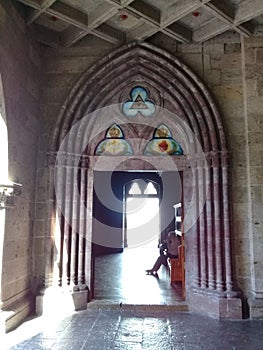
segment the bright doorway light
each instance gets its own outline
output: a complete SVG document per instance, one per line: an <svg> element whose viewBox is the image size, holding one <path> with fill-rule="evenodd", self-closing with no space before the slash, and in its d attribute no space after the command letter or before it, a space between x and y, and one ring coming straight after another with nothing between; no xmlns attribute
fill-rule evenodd
<svg viewBox="0 0 263 350"><path fill-rule="evenodd" d="M126 201L126 219L127 245L128 247L143 246L151 242L156 248L156 242L158 239L160 231L159 206L159 198L139 197L129 197Z"/></svg>

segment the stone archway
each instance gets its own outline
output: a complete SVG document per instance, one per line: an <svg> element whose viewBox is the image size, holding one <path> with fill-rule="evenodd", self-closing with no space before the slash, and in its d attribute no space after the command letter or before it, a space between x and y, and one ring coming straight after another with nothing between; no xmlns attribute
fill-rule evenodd
<svg viewBox="0 0 263 350"><path fill-rule="evenodd" d="M184 173L184 209L190 213L185 216L186 266L187 301L192 310L218 317L241 318L241 302L235 290L232 263L229 200L228 155L224 132L220 116L214 102L205 86L185 65L168 53L147 43L132 43L111 53L88 70L72 90L61 110L53 136L50 149L50 161L51 187L55 171L56 197L60 198L59 207L60 235L58 251L58 284L73 283L76 293L90 287L91 281L92 193L93 170L167 170L171 164ZM141 140L149 140L160 119L148 123L140 116L133 122L123 122L115 107L111 110L111 122L122 123L127 139L136 141L134 155L129 157L104 157L103 163L94 153L95 146L102 135L102 124L106 127L107 118L102 119L103 123L98 123L98 116L113 106L118 106L128 95L128 91L137 84L142 85L150 92L150 98L155 100L166 111L159 114L162 122L168 124L175 137L186 151L183 156L174 156L168 165L163 156L150 160L141 153L145 144ZM45 279L48 286L54 276L52 261L47 267ZM51 203L55 203L55 192L51 193ZM50 255L50 246L47 250L47 262ZM67 266L62 267L67 254ZM53 205L53 216L55 216L55 205ZM70 224L65 218L71 217ZM68 137L73 128L74 132Z"/></svg>

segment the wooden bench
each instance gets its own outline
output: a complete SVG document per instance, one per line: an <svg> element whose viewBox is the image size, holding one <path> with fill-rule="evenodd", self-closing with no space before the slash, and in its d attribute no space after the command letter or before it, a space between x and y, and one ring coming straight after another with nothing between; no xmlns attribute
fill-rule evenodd
<svg viewBox="0 0 263 350"><path fill-rule="evenodd" d="M184 262L184 247L185 246L181 245L178 248L178 258L168 258L168 263L170 271L170 283L172 284L175 282L181 282L182 284L182 295L184 299L185 297L185 281Z"/></svg>

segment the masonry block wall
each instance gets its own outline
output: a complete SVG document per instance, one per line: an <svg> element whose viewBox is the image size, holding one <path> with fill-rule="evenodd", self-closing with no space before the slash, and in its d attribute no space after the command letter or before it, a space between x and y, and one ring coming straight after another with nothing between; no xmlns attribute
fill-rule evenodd
<svg viewBox="0 0 263 350"><path fill-rule="evenodd" d="M245 90L245 110L244 112L245 118L246 131L245 136L247 165L246 163L247 177L248 209L248 216L246 232L246 237L249 237L249 249L246 253L250 260L248 275L251 279L251 295L249 299L250 311L250 316L256 318L263 317L263 262L262 258L263 244L263 92L262 88L263 74L262 66L263 60L263 50L262 37L257 37L250 40L246 39L243 43L243 66L246 83Z"/></svg>
<svg viewBox="0 0 263 350"><path fill-rule="evenodd" d="M47 201L50 197L48 180L50 175L47 158L49 143L60 109L75 83L79 80L85 71L106 54L114 50L114 46L92 36L83 39L76 47L54 49L37 45L34 38L9 2L5 1L0 4L0 71L3 82L9 137L9 166L10 178L23 183L23 193L16 201L16 207L7 211L7 217L4 235L4 248L1 299L4 308L12 308L19 300L25 309L29 310L28 293L41 286L50 258L47 253L52 237L47 235L52 220ZM202 44L180 44L160 34L152 37L150 41L155 45L168 51L176 56L199 76L210 90L222 115L230 154L230 175L234 262L237 287L242 291L245 301L249 299L250 317L263 317L263 271L262 267L263 233L263 187L262 183L263 173L262 136L263 94L262 90L263 37L258 37L242 40L238 34L228 33Z"/></svg>
<svg viewBox="0 0 263 350"><path fill-rule="evenodd" d="M222 35L203 44L177 44L161 35L155 36L151 39L152 43L167 50L180 59L198 75L208 87L216 102L223 119L230 153L231 204L232 218L234 261L236 281L238 289L242 291L245 299L249 298L253 283L263 282L259 267L255 272L254 259L251 255L252 251L257 255L261 251L258 245L262 239L262 221L259 220L262 215L262 181L259 176L262 172L262 155L261 134L257 133L257 138L252 137L253 127L262 125L262 115L260 105L263 101L260 97L260 65L254 65L256 59L260 61L260 40L256 39L258 52L256 56L252 48L251 39L244 43L236 33ZM40 135L40 147L39 152L45 153L47 149L47 136L50 132L61 107L72 86L91 65L114 49L111 45L90 37L82 40L81 46L56 50L47 48L43 51L45 64L44 93L41 106L41 116L44 121L44 131ZM250 64L256 73L249 76L246 72ZM253 186L248 185L253 174ZM252 215L258 219L252 224ZM257 287L262 290L262 285ZM257 156L253 151L257 150ZM37 257L38 262L42 260Z"/></svg>
<svg viewBox="0 0 263 350"><path fill-rule="evenodd" d="M52 167L48 167L48 160L47 153L49 149L51 136L54 131L54 126L63 103L68 96L72 88L86 70L99 59L108 53L114 50L114 46L94 37L90 37L81 41L80 46L56 49L42 47L43 69L44 74L43 81L42 97L40 101L40 114L41 126L39 136L38 158L36 196L35 238L34 260L37 262L34 267L35 284L34 288L39 289L45 283L51 281L43 281L43 276L52 276L52 263L49 258L50 247L54 238L47 234L50 230L53 218L50 209L50 203L47 202L47 198L50 198L50 192L54 190L49 185L50 173Z"/></svg>
<svg viewBox="0 0 263 350"><path fill-rule="evenodd" d="M15 208L6 210L6 227L3 235L3 226L0 230L2 240L4 237L3 249L1 304L1 309L12 311L8 317L15 311L19 314L18 318L24 318L33 307L33 299L30 295L33 266L32 255L35 190L35 182L39 118L39 95L41 76L41 62L38 46L21 19L9 1L0 3L0 73L2 77L8 131L9 161L9 179L23 184L22 194L15 199Z"/></svg>

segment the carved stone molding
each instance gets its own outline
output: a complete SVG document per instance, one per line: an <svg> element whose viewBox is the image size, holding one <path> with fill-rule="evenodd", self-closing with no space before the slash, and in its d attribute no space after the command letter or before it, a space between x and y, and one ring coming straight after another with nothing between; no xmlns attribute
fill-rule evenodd
<svg viewBox="0 0 263 350"><path fill-rule="evenodd" d="M53 167L58 165L67 169L58 176L61 192L67 199L62 206L79 223L84 224L90 235L92 225L93 171L138 170L183 171L183 188L185 209L198 213L198 217L187 233L186 238L186 298L193 310L221 317L241 317L241 302L235 292L232 260L229 201L228 194L229 183L227 169L229 161L222 121L215 104L206 88L193 72L176 58L166 52L147 43L131 43L109 54L86 72L72 90L60 113L51 142L51 148L48 157L48 164ZM184 156L160 157L136 155L132 156L103 156L81 155L83 149L87 149L87 140L90 136L90 130L96 128L98 119L85 119L85 124L81 124L82 118L103 107L119 102L124 90L140 82L149 88L159 92L163 99L164 107L169 107L170 113L164 114L161 121L170 127L185 152ZM85 269L79 275L73 255L70 262L71 271L68 270L67 280L78 284L79 278L89 286L93 282L89 279L92 275L85 264ZM70 145L57 153L62 142L72 126L78 123L85 127L78 130ZM83 213L76 198L76 190L72 191L69 185L70 181L80 184L80 196L86 203L88 211ZM68 237L69 229L62 217L61 227L63 231L61 237ZM70 245L78 252L78 240L72 233ZM89 261L91 252L86 251L80 258ZM131 127L128 132L138 135L138 129ZM77 175L71 170L76 167L82 169ZM145 129L152 131L146 124L151 122L145 122ZM209 309L211 301L214 310ZM193 220L189 214L189 223ZM136 117L132 122L136 123ZM187 254L191 249L191 255Z"/></svg>

